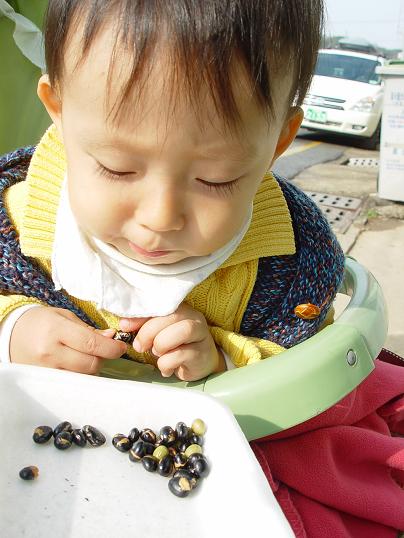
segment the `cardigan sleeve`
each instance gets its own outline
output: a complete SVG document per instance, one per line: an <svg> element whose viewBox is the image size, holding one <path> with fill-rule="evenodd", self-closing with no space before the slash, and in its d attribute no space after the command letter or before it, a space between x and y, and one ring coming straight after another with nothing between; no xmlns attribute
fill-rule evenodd
<svg viewBox="0 0 404 538"><path fill-rule="evenodd" d="M275 342L266 339L249 336L244 336L231 331L228 331L216 326L210 326L210 332L216 344L222 348L233 363L237 367L245 366L253 363L279 354L286 350L285 348ZM334 322L334 308L331 306L325 318L319 327L319 331Z"/></svg>
<svg viewBox="0 0 404 538"><path fill-rule="evenodd" d="M15 325L20 318L26 311L41 306L37 304L30 304L17 307L0 322L0 362L5 363L10 362L10 346L11 338Z"/></svg>
<svg viewBox="0 0 404 538"><path fill-rule="evenodd" d="M37 299L28 297L21 295L9 294L5 295L0 293L0 323L12 312L17 308L27 305L34 305L47 306Z"/></svg>
<svg viewBox="0 0 404 538"><path fill-rule="evenodd" d="M275 343L268 340L252 337L247 337L237 333L215 326L211 326L210 331L215 343L225 351L236 367L245 366L280 353L286 349Z"/></svg>

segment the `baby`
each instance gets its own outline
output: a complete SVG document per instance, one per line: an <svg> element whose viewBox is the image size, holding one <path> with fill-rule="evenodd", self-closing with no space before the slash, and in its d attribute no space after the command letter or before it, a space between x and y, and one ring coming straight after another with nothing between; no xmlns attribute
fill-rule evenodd
<svg viewBox="0 0 404 538"><path fill-rule="evenodd" d="M270 173L271 166L292 142L302 119L301 105L315 64L322 22L322 0L50 0L45 29L47 72L39 81L38 93L53 123L36 148L20 149L0 159L0 357L5 361L40 365L91 374L99 372L104 363L125 355L157 367L163 375L192 380L268 358L312 336L326 321L343 275L344 256L328 225L312 201L290 183ZM367 379L336 405L297 427L254 441L251 445L296 536L315 538L329 536L395 538L404 525L404 444L403 359L383 351ZM132 345L113 339L117 329L138 333Z"/></svg>
<svg viewBox="0 0 404 538"><path fill-rule="evenodd" d="M293 141L302 120L301 104L309 85L320 37L322 22L322 0L295 0L287 3L274 0L168 0L164 2L123 0L74 1L50 0L45 27L47 73L39 80L38 93L53 123L38 145L7 156L1 161L3 264L1 268L0 339L2 360L53 367L91 374L99 372L105 360L120 358L125 353L135 360L152 364L164 375L193 380L270 357L314 334L325 320L343 275L343 254L323 216L300 190L270 173L271 166ZM132 346L112 338L117 329L138 332Z"/></svg>

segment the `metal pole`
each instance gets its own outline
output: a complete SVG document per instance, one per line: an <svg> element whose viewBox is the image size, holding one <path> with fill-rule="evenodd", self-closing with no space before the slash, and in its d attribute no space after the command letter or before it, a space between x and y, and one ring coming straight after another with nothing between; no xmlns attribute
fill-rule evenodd
<svg viewBox="0 0 404 538"><path fill-rule="evenodd" d="M404 9L404 0L401 0L400 4L400 8L398 20L398 26L397 31L400 36L401 34L402 42L402 51L398 55L399 58L404 60L404 23L403 19Z"/></svg>

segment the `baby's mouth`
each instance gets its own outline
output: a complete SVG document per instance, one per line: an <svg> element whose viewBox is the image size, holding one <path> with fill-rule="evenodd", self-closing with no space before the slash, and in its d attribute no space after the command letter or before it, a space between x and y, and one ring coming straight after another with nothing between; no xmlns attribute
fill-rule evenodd
<svg viewBox="0 0 404 538"><path fill-rule="evenodd" d="M134 243L128 240L128 244L131 250L132 250L136 253L141 255L145 257L154 258L164 256L168 254L173 251L167 250L157 250L149 251L142 248Z"/></svg>

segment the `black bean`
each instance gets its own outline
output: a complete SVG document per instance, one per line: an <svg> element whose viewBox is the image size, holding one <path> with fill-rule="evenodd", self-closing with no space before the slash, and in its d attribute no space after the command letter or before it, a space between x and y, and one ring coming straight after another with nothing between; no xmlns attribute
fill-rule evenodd
<svg viewBox="0 0 404 538"><path fill-rule="evenodd" d="M177 438L177 435L175 431L169 426L165 426L160 429L159 436L161 441L167 446L174 444Z"/></svg>
<svg viewBox="0 0 404 538"><path fill-rule="evenodd" d="M156 435L154 431L149 428L144 428L140 433L140 439L141 439L146 442L154 444L156 443Z"/></svg>
<svg viewBox="0 0 404 538"><path fill-rule="evenodd" d="M173 457L178 453L178 449L174 446L169 446L171 447L168 447L169 454Z"/></svg>
<svg viewBox="0 0 404 538"><path fill-rule="evenodd" d="M141 440L138 440L129 451L129 459L134 462L140 461L146 454L146 451L145 442Z"/></svg>
<svg viewBox="0 0 404 538"><path fill-rule="evenodd" d="M49 441L51 438L53 434L53 430L51 427L47 426L39 426L37 427L36 427L33 434L33 438L34 442L39 444L43 444Z"/></svg>
<svg viewBox="0 0 404 538"><path fill-rule="evenodd" d="M127 452L132 448L133 444L131 440L127 437L122 434L117 434L113 437L112 442L113 446L118 450L122 452Z"/></svg>
<svg viewBox="0 0 404 538"><path fill-rule="evenodd" d="M71 432L67 431L62 431L56 435L54 439L54 446L60 450L65 450L71 447L72 445L72 436Z"/></svg>
<svg viewBox="0 0 404 538"><path fill-rule="evenodd" d="M142 464L145 469L149 472L155 472L157 468L158 462L157 458L151 455L145 455L142 459Z"/></svg>
<svg viewBox="0 0 404 538"><path fill-rule="evenodd" d="M198 454L199 457L194 457L198 455L194 454L189 457L186 468L192 472L198 477L202 478L208 475L209 471L209 466L208 462L206 458L203 454Z"/></svg>
<svg viewBox="0 0 404 538"><path fill-rule="evenodd" d="M85 436L87 440L91 446L96 447L103 445L106 441L106 439L104 435L96 428L90 425L85 425L82 429Z"/></svg>
<svg viewBox="0 0 404 538"><path fill-rule="evenodd" d="M82 430L77 428L78 429L73 429L72 434L72 439L73 443L80 447L84 447L86 445L87 441L86 437L83 431Z"/></svg>
<svg viewBox="0 0 404 538"><path fill-rule="evenodd" d="M192 454L191 454L188 459L188 463L192 463L197 460L205 457L202 453L196 452Z"/></svg>
<svg viewBox="0 0 404 538"><path fill-rule="evenodd" d="M186 457L183 453L178 453L173 457L174 467L177 469L179 469L185 466L187 462L187 458Z"/></svg>
<svg viewBox="0 0 404 538"><path fill-rule="evenodd" d="M185 441L181 443L177 445L178 451L184 453L186 450L191 444L189 441Z"/></svg>
<svg viewBox="0 0 404 538"><path fill-rule="evenodd" d="M168 455L165 455L159 462L157 468L157 472L162 476L169 476L172 474L173 470L173 460L172 456Z"/></svg>
<svg viewBox="0 0 404 538"><path fill-rule="evenodd" d="M59 433L63 431L72 432L73 428L71 423L67 421L64 421L60 423L54 428L53 433L54 437L56 437Z"/></svg>
<svg viewBox="0 0 404 538"><path fill-rule="evenodd" d="M197 434L192 434L189 438L189 443L192 444L197 444L201 446L203 446L203 437L201 436L195 435Z"/></svg>
<svg viewBox="0 0 404 538"><path fill-rule="evenodd" d="M39 471L38 467L34 466L29 466L20 470L19 473L20 478L24 480L33 480L38 477Z"/></svg>
<svg viewBox="0 0 404 538"><path fill-rule="evenodd" d="M182 468L176 471L173 476L175 478L180 477L184 477L188 479L191 485L192 489L194 489L198 484L198 478L194 473L187 469Z"/></svg>
<svg viewBox="0 0 404 538"><path fill-rule="evenodd" d="M144 441L145 454L148 455L152 455L155 449L155 445L153 443L145 442Z"/></svg>
<svg viewBox="0 0 404 538"><path fill-rule="evenodd" d="M185 497L189 494L192 489L192 486L188 478L184 477L174 477L169 480L168 485L169 490L175 495L179 497Z"/></svg>
<svg viewBox="0 0 404 538"><path fill-rule="evenodd" d="M188 437L189 433L189 429L187 425L183 422L178 422L175 429L176 431L178 441L179 440L186 440Z"/></svg>
<svg viewBox="0 0 404 538"><path fill-rule="evenodd" d="M117 331L114 336L113 339L120 341L122 341L128 344L132 344L137 332L131 332Z"/></svg>
<svg viewBox="0 0 404 538"><path fill-rule="evenodd" d="M127 437L131 440L132 443L135 443L139 438L140 434L139 430L135 427L131 429Z"/></svg>

